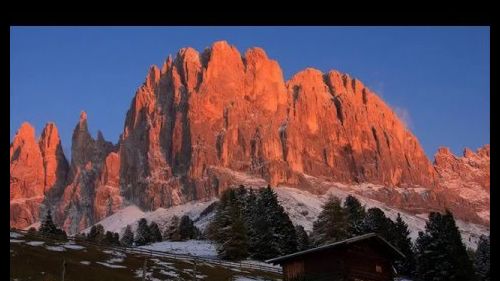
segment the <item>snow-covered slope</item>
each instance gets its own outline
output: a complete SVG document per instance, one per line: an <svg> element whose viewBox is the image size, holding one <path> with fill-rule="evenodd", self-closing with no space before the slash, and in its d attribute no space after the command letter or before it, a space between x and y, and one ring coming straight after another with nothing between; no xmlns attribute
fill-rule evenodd
<svg viewBox="0 0 500 281"><path fill-rule="evenodd" d="M321 207L330 195L338 196L342 201L346 196L353 193L347 191L340 187L339 188L331 187L326 194L320 195L313 194L306 191L287 187L280 187L275 189L278 195L278 199L289 215L293 223L301 225L309 232L312 231L313 222L321 211ZM415 215L393 208L389 208L384 203L355 194L355 195L366 208L377 207L381 209L390 219L395 220L399 212L401 217L408 225L411 232L410 236L414 241L417 237L419 231L424 231L428 214L424 213ZM481 234L489 235L489 229L481 225L469 223L457 219L457 225L461 232L463 240L467 247L476 248Z"/></svg>
<svg viewBox="0 0 500 281"><path fill-rule="evenodd" d="M211 204L217 200L214 198L207 201L195 201L169 208L159 208L151 212L145 212L141 210L135 205L131 204L97 223L102 225L106 231L118 232L121 236L127 225L131 226L133 232L137 227L137 223L141 218L145 218L149 222L155 221L162 231L166 226L174 215L178 216L179 218L184 215L188 215L192 220L196 220L199 216L201 212L207 208ZM211 215L202 218L198 221L194 222L196 226L202 229L206 226ZM87 234L90 230L90 227L82 231Z"/></svg>
<svg viewBox="0 0 500 281"><path fill-rule="evenodd" d="M130 205L122 209L99 222L106 230L117 232L121 235L127 225L131 225L133 232L136 229L138 220L142 218L147 218L148 222L155 221L159 226L162 231L174 215L180 216L187 215L195 221L195 225L203 231L215 214L213 211L200 217L200 214L209 206L218 200L215 197L207 201L191 202L169 208L160 208L151 212L144 212L134 205ZM334 186L331 185L326 193L320 195L311 193L307 191L285 186L281 186L275 189L281 204L289 215L294 224L302 225L306 231L311 232L313 227L313 223L321 211L322 205L330 195L336 196L343 200L348 194L353 194L353 190L363 190L369 188L362 184L357 186L349 186L338 184ZM419 231L424 231L428 213L413 214L391 207L379 201L363 196L363 194L354 194L366 208L377 207L381 209L390 218L395 220L398 213L409 226L411 232L410 236L414 241L417 237ZM481 225L469 223L457 219L457 224L462 234L463 240L467 247L476 248L481 234L489 235L489 228ZM382 186L370 185L370 189L384 188ZM88 232L91 228L87 228L84 232Z"/></svg>

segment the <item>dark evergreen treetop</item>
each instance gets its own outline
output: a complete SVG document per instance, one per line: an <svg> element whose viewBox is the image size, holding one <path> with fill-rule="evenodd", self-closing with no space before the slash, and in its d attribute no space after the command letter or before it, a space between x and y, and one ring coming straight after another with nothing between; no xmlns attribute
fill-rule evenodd
<svg viewBox="0 0 500 281"><path fill-rule="evenodd" d="M310 244L308 235L303 226L299 225L295 226L295 227L297 239L297 250L300 251L306 250L310 248Z"/></svg>
<svg viewBox="0 0 500 281"><path fill-rule="evenodd" d="M162 240L162 235L160 230L159 227L156 222L151 222L150 226L149 224L149 228L151 235L152 241L150 242L161 242Z"/></svg>
<svg viewBox="0 0 500 281"><path fill-rule="evenodd" d="M122 245L127 246L132 246L134 241L134 235L131 229L130 225L127 225L127 226L122 237L120 241Z"/></svg>
<svg viewBox="0 0 500 281"><path fill-rule="evenodd" d="M393 241L389 241L404 254L406 258L404 259L396 260L394 265L399 275L410 277L414 275L415 271L415 260L412 243L410 236L410 232L408 228L408 225L404 222L399 213L393 228Z"/></svg>
<svg viewBox="0 0 500 281"><path fill-rule="evenodd" d="M343 206L346 212L348 218L349 224L349 231L352 236L356 236L362 234L362 223L366 213L365 209L357 198L351 195L348 195L345 200Z"/></svg>
<svg viewBox="0 0 500 281"><path fill-rule="evenodd" d="M140 246L148 244L152 242L152 236L146 220L147 219L143 218L139 220L138 226L135 237L135 241L136 245Z"/></svg>
<svg viewBox="0 0 500 281"><path fill-rule="evenodd" d="M49 209L46 216L39 229L39 232L45 234L56 234L58 233L58 229L54 223L53 222L51 214L51 210Z"/></svg>
<svg viewBox="0 0 500 281"><path fill-rule="evenodd" d="M164 232L163 237L164 240L176 241L180 241L181 239L179 231L179 227L180 221L178 216L174 215L171 219L170 223L169 223Z"/></svg>
<svg viewBox="0 0 500 281"><path fill-rule="evenodd" d="M361 227L362 233L368 233L373 232L378 234L390 242L394 241L394 222L390 219L386 217L384 212L379 208L371 208L367 210L367 211Z"/></svg>
<svg viewBox="0 0 500 281"><path fill-rule="evenodd" d="M444 214L433 212L430 213L428 222L426 224L425 233L420 232L416 244L416 257L417 261L416 274L420 279L427 280L434 280L438 281L442 280L457 281L461 281L474 280L474 269L471 261L468 256L465 245L463 244L460 233L453 217L452 213L447 210Z"/></svg>
<svg viewBox="0 0 500 281"><path fill-rule="evenodd" d="M317 246L325 245L346 239L350 237L348 217L344 209L342 208L340 199L334 196L330 196L322 208L322 210L317 219L313 225L313 232L311 239L314 245Z"/></svg>
<svg viewBox="0 0 500 281"><path fill-rule="evenodd" d="M491 281L490 268L490 237L482 235L480 238L477 249L475 254L474 265L478 279L480 281Z"/></svg>
<svg viewBox="0 0 500 281"><path fill-rule="evenodd" d="M189 216L185 215L181 217L179 227L179 231L180 239L182 240L193 239L197 238L199 232L197 228L194 225L194 223Z"/></svg>

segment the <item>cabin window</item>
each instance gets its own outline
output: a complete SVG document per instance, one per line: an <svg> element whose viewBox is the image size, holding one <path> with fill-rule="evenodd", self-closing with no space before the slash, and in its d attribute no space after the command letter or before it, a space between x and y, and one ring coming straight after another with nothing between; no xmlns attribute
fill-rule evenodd
<svg viewBox="0 0 500 281"><path fill-rule="evenodd" d="M377 273L382 273L382 266L378 265L377 264L375 268Z"/></svg>

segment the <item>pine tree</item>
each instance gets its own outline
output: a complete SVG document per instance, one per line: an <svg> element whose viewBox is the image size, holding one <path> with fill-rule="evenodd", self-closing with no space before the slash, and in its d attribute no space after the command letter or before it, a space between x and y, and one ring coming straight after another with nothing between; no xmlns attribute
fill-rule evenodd
<svg viewBox="0 0 500 281"><path fill-rule="evenodd" d="M248 255L248 245L246 233L242 218L240 204L237 199L235 190L231 189L222 194L220 202L213 222L211 227L213 231L210 234L217 244L217 250L219 257L224 259L235 260L246 258Z"/></svg>
<svg viewBox="0 0 500 281"><path fill-rule="evenodd" d="M112 245L120 246L118 245L120 245L120 241L119 234L115 232L114 234L113 232L113 240Z"/></svg>
<svg viewBox="0 0 500 281"><path fill-rule="evenodd" d="M90 231L87 237L87 240L90 241L97 243L102 243L105 237L105 232L103 227L101 224L97 224L97 225L92 226Z"/></svg>
<svg viewBox="0 0 500 281"><path fill-rule="evenodd" d="M253 226L254 236L250 237L251 245L251 251L250 253L252 258L258 260L264 260L276 257L280 254L278 247L276 247L275 238L272 227L267 220L266 216L262 213L258 213L253 222ZM261 208L262 201L257 201L257 207Z"/></svg>
<svg viewBox="0 0 500 281"><path fill-rule="evenodd" d="M146 220L147 219L143 218L139 220L138 226L135 237L135 241L136 245L140 246L145 245L151 243L152 240L151 233Z"/></svg>
<svg viewBox="0 0 500 281"><path fill-rule="evenodd" d="M297 250L300 251L306 250L310 248L310 245L309 238L303 226L299 225L298 224L295 228L297 239Z"/></svg>
<svg viewBox="0 0 500 281"><path fill-rule="evenodd" d="M313 224L313 232L311 236L311 241L315 246L319 246L343 240L349 237L349 225L347 215L341 205L340 199L331 195L324 205L323 204L322 210L317 219Z"/></svg>
<svg viewBox="0 0 500 281"><path fill-rule="evenodd" d="M297 239L295 229L288 215L278 201L277 196L270 186L260 191L258 200L260 201L260 211L265 215L267 222L270 226L273 237L273 243L278 251L279 255L286 255L297 251Z"/></svg>
<svg viewBox="0 0 500 281"><path fill-rule="evenodd" d="M181 218L179 226L179 232L181 240L195 239L196 235L196 230L193 222L190 218L189 216L185 215L181 217Z"/></svg>
<svg viewBox="0 0 500 281"><path fill-rule="evenodd" d="M106 231L104 238L102 242L105 245L113 245L113 233L110 231Z"/></svg>
<svg viewBox="0 0 500 281"><path fill-rule="evenodd" d="M393 230L394 231L392 244L397 248L404 254L406 258L395 261L395 267L399 275L406 276L408 277L413 276L415 269L415 259L413 251L412 246L411 238L409 237L410 233L408 229L408 225L404 222L399 213L398 214Z"/></svg>
<svg viewBox="0 0 500 281"><path fill-rule="evenodd" d="M127 225L127 226L122 237L120 241L121 244L125 246L132 246L134 241L134 235L131 229L130 225Z"/></svg>
<svg viewBox="0 0 500 281"><path fill-rule="evenodd" d="M278 201L275 192L269 187L259 190L258 197L253 190L248 190L241 186L239 188L226 190L221 195L216 211L214 219L210 225L206 228L206 236L217 243L220 256L226 256L225 251L232 248L226 243L244 244L240 248L247 250L253 258L262 260L294 252L297 250L297 239L295 229L290 219ZM242 227L238 225L241 219ZM244 229L244 233L240 232Z"/></svg>
<svg viewBox="0 0 500 281"><path fill-rule="evenodd" d="M255 228L257 216L261 216L257 206L257 197L253 189L250 189L247 193L244 199L244 203L242 209L242 216L248 239L248 250L250 254L254 253L257 242L259 238Z"/></svg>
<svg viewBox="0 0 500 281"><path fill-rule="evenodd" d="M416 258L417 262L416 275L423 280L448 281L465 281L474 279L474 271L472 263L469 258L452 214L447 210L445 214L431 212L426 226L425 233L420 232L416 244Z"/></svg>
<svg viewBox="0 0 500 281"><path fill-rule="evenodd" d="M361 204L357 198L349 194L344 201L343 207L346 213L349 224L349 236L353 237L362 234L362 226L363 220L366 214L365 209Z"/></svg>
<svg viewBox="0 0 500 281"><path fill-rule="evenodd" d="M482 235L480 238L477 249L475 254L474 265L478 279L478 281L491 281L490 272L490 237Z"/></svg>
<svg viewBox="0 0 500 281"><path fill-rule="evenodd" d="M174 215L171 219L171 221L169 225L167 227L164 232L163 237L164 240L175 241L180 241L181 239L179 231L179 227L180 221L178 217Z"/></svg>
<svg viewBox="0 0 500 281"><path fill-rule="evenodd" d="M46 216L39 229L39 232L45 235L53 235L58 234L58 230L56 226L53 222L50 209L49 209Z"/></svg>
<svg viewBox="0 0 500 281"><path fill-rule="evenodd" d="M83 241L87 240L87 235L86 237L85 233L79 233L75 235L75 240Z"/></svg>
<svg viewBox="0 0 500 281"><path fill-rule="evenodd" d="M246 232L239 210L236 206L233 206L232 211L231 209L232 222L230 226L231 234L225 242L219 248L219 255L222 259L233 260L240 260L244 259L248 257L248 244L247 239Z"/></svg>
<svg viewBox="0 0 500 281"><path fill-rule="evenodd" d="M151 223L149 226L149 228L151 235L152 241L150 242L160 242L162 241L162 237L161 232L157 224L158 223L152 222Z"/></svg>
<svg viewBox="0 0 500 281"><path fill-rule="evenodd" d="M229 234L228 230L231 223L231 219L229 211L230 207L230 202L235 196L234 190L228 189L223 192L220 196L219 205L218 203L214 218L207 228L206 235L209 239L219 243L226 240L226 238Z"/></svg>
<svg viewBox="0 0 500 281"><path fill-rule="evenodd" d="M369 233L373 232L379 235L384 238L388 241L392 243L394 240L394 223L391 219L387 218L382 210L378 208L371 208L367 210L367 211L362 223L361 228L361 233Z"/></svg>

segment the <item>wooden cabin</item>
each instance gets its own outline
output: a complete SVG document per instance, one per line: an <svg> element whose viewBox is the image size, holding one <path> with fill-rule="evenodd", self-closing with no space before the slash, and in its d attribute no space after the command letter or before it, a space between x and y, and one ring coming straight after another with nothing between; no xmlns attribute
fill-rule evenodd
<svg viewBox="0 0 500 281"><path fill-rule="evenodd" d="M406 257L400 251L384 239L373 232L327 245L283 256L269 260L267 262L281 265L283 269L283 281L296 281L294 280L306 281L340 280L347 281L392 281L394 277L394 270L392 264L395 259Z"/></svg>

